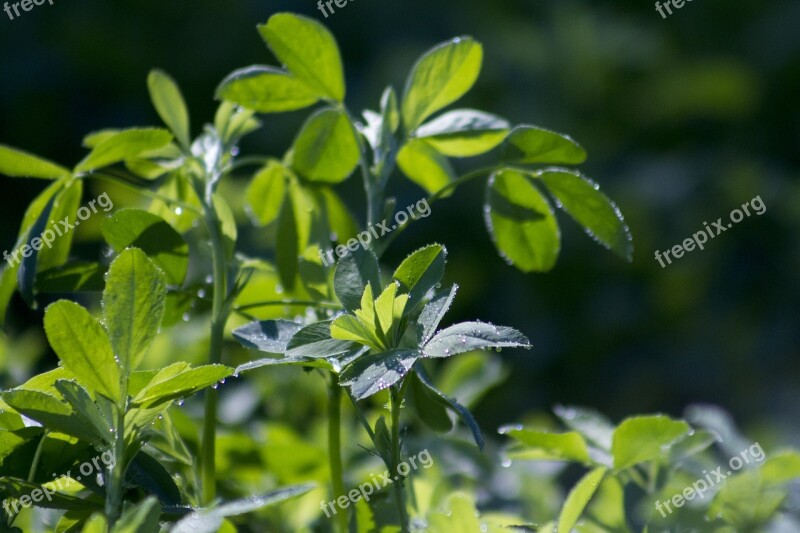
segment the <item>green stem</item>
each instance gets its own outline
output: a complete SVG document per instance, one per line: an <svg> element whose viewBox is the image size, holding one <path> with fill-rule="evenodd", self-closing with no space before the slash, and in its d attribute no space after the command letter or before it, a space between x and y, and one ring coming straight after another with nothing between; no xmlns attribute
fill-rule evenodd
<svg viewBox="0 0 800 533"><path fill-rule="evenodd" d="M27 478L27 483L33 483L43 449L43 446L47 436L47 430L45 430L42 435L36 449L29 471ZM12 516L8 522L8 527L11 528L19 514L18 512Z"/></svg>
<svg viewBox="0 0 800 533"><path fill-rule="evenodd" d="M466 174L447 184L443 188L427 197L426 200L429 206L441 198L444 194L460 185L472 180L489 174L499 169L500 167L493 166L480 169ZM411 217L403 224L399 226L388 235L381 241L381 245L377 250L379 258L394 240L413 222L418 219Z"/></svg>
<svg viewBox="0 0 800 533"><path fill-rule="evenodd" d="M243 157L238 159L234 162L230 163L227 167L222 170L226 173L232 172L240 168L248 166L264 166L274 159L266 157L254 156L249 157Z"/></svg>
<svg viewBox="0 0 800 533"><path fill-rule="evenodd" d="M209 364L221 364L224 338L224 329L229 314L225 304L227 293L227 263L224 246L216 213L211 198L207 198L204 217L209 232L213 261L213 295L209 360ZM205 404L201 449L201 473L202 503L206 505L212 503L216 495L215 445L218 397L218 391L212 387L206 391Z"/></svg>
<svg viewBox="0 0 800 533"><path fill-rule="evenodd" d="M247 304L235 307L234 310L239 311L245 311L262 307L277 306L308 306L322 308L341 309L341 304L330 302L325 302L306 300L279 300L275 301L266 301Z"/></svg>
<svg viewBox="0 0 800 533"><path fill-rule="evenodd" d="M341 391L335 374L331 373L329 388L328 423L328 450L330 470L332 485L332 496L334 500L345 493L341 447ZM341 509L335 516L339 533L348 533L348 514L345 509Z"/></svg>
<svg viewBox="0 0 800 533"><path fill-rule="evenodd" d="M400 411L402 403L403 385L399 388L392 387L390 393L391 425L392 453L392 461L393 465L391 475L399 474L399 466L401 462L400 423ZM393 493L399 516L401 529L401 533L409 533L409 521L407 513L405 493L404 488L406 480L402 478L393 484Z"/></svg>
<svg viewBox="0 0 800 533"><path fill-rule="evenodd" d="M342 105L342 109L348 118L349 122L357 141L360 153L359 164L366 196L367 206L367 227L373 225L379 221L378 218L381 214L383 202L383 187L373 175L369 168L369 152L363 138L357 128L355 119L346 107Z"/></svg>
<svg viewBox="0 0 800 533"><path fill-rule="evenodd" d="M109 531L119 517L122 500L124 474L126 469L125 450L125 416L128 405L128 377L130 373L129 364L123 357L122 364L122 378L120 382L120 399L116 407L117 420L115 426L113 448L114 462L109 468L109 485L105 505L105 513L108 520Z"/></svg>
<svg viewBox="0 0 800 533"><path fill-rule="evenodd" d="M172 205L193 213L200 215L201 213L197 208L179 200L162 195L144 188L123 178L102 173L96 173L82 176L82 179L93 178L119 184L143 196L152 200L158 200L163 202L168 205Z"/></svg>

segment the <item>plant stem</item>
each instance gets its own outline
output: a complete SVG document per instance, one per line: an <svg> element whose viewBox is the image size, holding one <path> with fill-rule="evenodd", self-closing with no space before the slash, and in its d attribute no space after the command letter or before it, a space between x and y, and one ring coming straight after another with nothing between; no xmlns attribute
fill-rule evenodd
<svg viewBox="0 0 800 533"><path fill-rule="evenodd" d="M500 168L495 166L476 170L459 177L446 185L438 191L428 196L426 200L429 206L433 203L442 198L444 194L462 184L477 178L490 174ZM376 249L379 258L394 240L413 222L418 219L412 216L408 221L400 225L382 240L381 246Z"/></svg>
<svg viewBox="0 0 800 533"><path fill-rule="evenodd" d="M208 197L204 212L204 219L209 232L213 261L213 295L209 360L209 364L219 364L222 360L224 330L228 315L225 303L227 295L227 263L224 246L217 215L214 209L212 199ZM206 391L201 450L201 475L202 503L206 505L210 504L216 496L215 446L218 392L215 388L211 388Z"/></svg>
<svg viewBox="0 0 800 533"><path fill-rule="evenodd" d="M122 378L120 382L120 400L116 407L117 420L115 426L113 448L114 463L109 467L109 485L105 505L105 513L108 521L109 531L119 517L122 500L123 483L126 468L125 449L125 416L128 405L128 377L130 373L129 362L123 358L122 365Z"/></svg>
<svg viewBox="0 0 800 533"><path fill-rule="evenodd" d="M345 493L342 458L341 453L341 391L335 374L331 373L329 388L328 423L328 450L332 489L332 496L334 500ZM348 533L348 514L344 508L335 514L339 533Z"/></svg>
<svg viewBox="0 0 800 533"><path fill-rule="evenodd" d="M400 411L402 403L402 394L404 387L397 388L392 387L390 391L391 427L392 451L392 463L393 463L391 475L399 474L399 466L401 462L400 423ZM393 491L400 521L401 533L409 533L409 523L406 506L404 486L406 479L402 478L393 484Z"/></svg>
<svg viewBox="0 0 800 533"><path fill-rule="evenodd" d="M342 105L342 110L346 114L358 144L360 153L359 161L366 198L367 206L367 227L375 224L381 214L383 202L383 187L373 175L369 167L369 152L366 144L361 134L358 130L355 119L346 107Z"/></svg>
<svg viewBox="0 0 800 533"><path fill-rule="evenodd" d="M275 301L268 301L252 303L239 306L233 308L237 311L245 311L258 308L273 306L305 306L321 308L337 309L341 309L341 304L331 302L327 302L307 300L277 300Z"/></svg>

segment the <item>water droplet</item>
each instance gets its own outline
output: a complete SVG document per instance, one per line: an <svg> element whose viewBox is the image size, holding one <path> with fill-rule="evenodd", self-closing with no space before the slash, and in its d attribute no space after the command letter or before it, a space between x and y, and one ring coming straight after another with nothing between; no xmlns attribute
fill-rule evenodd
<svg viewBox="0 0 800 533"><path fill-rule="evenodd" d="M182 315L182 319L184 322L188 322L190 319L190 313L186 312Z"/></svg>
<svg viewBox="0 0 800 533"><path fill-rule="evenodd" d="M199 289L197 292L197 297L202 299L203 298L206 296L206 291L203 289Z"/></svg>
<svg viewBox="0 0 800 533"><path fill-rule="evenodd" d="M278 294L283 294L284 290L282 286L283 285L277 284L275 287L275 293Z"/></svg>
<svg viewBox="0 0 800 533"><path fill-rule="evenodd" d="M214 390L218 389L219 384L217 383L216 383L212 385L212 387Z"/></svg>
<svg viewBox="0 0 800 533"><path fill-rule="evenodd" d="M182 406L184 404L184 400L183 398L179 398L176 402L176 403L178 406Z"/></svg>
<svg viewBox="0 0 800 533"><path fill-rule="evenodd" d="M181 216L183 212L183 209L180 207L176 207L174 211L176 215Z"/></svg>
<svg viewBox="0 0 800 533"><path fill-rule="evenodd" d="M205 283L209 285L213 283L213 276L209 274L205 278Z"/></svg>
<svg viewBox="0 0 800 533"><path fill-rule="evenodd" d="M231 156L236 157L239 155L240 151L239 147L237 146L233 146L235 147L232 147L230 152L231 154Z"/></svg>

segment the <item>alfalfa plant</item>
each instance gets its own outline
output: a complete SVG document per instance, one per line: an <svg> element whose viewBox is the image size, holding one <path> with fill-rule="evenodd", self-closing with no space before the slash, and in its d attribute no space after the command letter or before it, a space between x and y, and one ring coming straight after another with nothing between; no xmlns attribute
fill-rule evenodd
<svg viewBox="0 0 800 533"><path fill-rule="evenodd" d="M396 203L388 189L396 168L425 192L428 205L450 196L466 181L486 179L485 220L498 251L507 261L525 272L550 270L560 251L560 232L552 204L565 210L597 241L628 260L632 254L631 236L618 209L589 179L573 169L550 165L582 164L587 153L569 137L531 125L513 125L502 117L472 109L443 110L461 98L476 82L482 65L482 45L470 37L457 37L426 52L412 68L401 96L387 86L377 111L366 110L358 119L345 104L345 78L338 46L329 31L311 19L283 12L274 16L258 30L283 67L253 66L234 72L222 82L216 94L222 101L213 123L192 139L188 112L178 86L163 72L153 71L147 81L154 106L167 127L96 131L83 140L90 153L72 170L12 148L0 146L0 173L13 177L40 178L52 182L30 205L21 225L17 246L31 243L48 224L75 213L86 179L130 188L152 202L146 209L119 209L103 222L102 235L118 258L109 270L105 262L68 263L72 236L63 237L51 248L28 255L19 266L6 268L0 280L1 319L16 289L31 306L51 292L65 293L102 288L125 292L110 282L123 256L145 264L140 252L124 251L131 246L141 249L164 278L148 299L165 290L164 326L182 318L194 302L210 303L209 371L222 378L226 329L233 314L249 317L256 308L310 307L307 321L256 322L237 335L261 350L281 356L246 364L238 372L269 364L294 364L327 370L329 383L329 455L334 497L344 492L340 429L342 389L347 393L382 459L390 467L401 461L401 409L409 391L423 419L436 429L452 427L450 410L468 422L480 446L483 437L466 409L434 387L420 362L483 348L528 347L528 340L516 330L474 321L438 329L457 288L438 290L447 257L444 247L435 243L412 254L389 277L381 274L379 259L406 224L365 251L353 251L333 269L321 263L319 252L333 244L343 245L357 235L359 226L333 188L359 170L365 193L365 226L375 225L392 212ZM249 166L256 168L245 197L255 223L275 230L274 260L283 288L254 299L251 281L274 267L263 258L248 257L239 250L236 218L219 185ZM318 105L282 158L258 156L239 157L239 140L261 126L254 114L292 111ZM176 496L180 504L209 505L215 501L218 476L215 466L218 390L207 388L200 455L191 489ZM113 390L111 428L136 428L123 414L136 407L137 389L127 380L136 367L113 351L120 364L120 390ZM124 499L119 483L126 470L110 472L104 520L113 527ZM358 401L388 389L389 417L370 425ZM465 158L491 153L493 164L458 175L449 158ZM406 484L395 486L397 525L408 531ZM116 437L112 444L123 468L141 454ZM205 280L187 278L189 257L198 257L198 272L211 265ZM175 389L169 377L164 393L176 397L211 383L210 377L187 391ZM153 327L156 312L128 328ZM135 269L127 298L134 294L141 270ZM338 513L339 529L347 531L348 513ZM162 505L170 502L163 491L150 490ZM222 521L223 512L206 511L206 519ZM300 494L304 487L280 495Z"/></svg>
<svg viewBox="0 0 800 533"><path fill-rule="evenodd" d="M390 85L383 93L378 111L366 110L358 120L345 103L345 78L336 40L322 25L294 14L277 14L258 30L284 68L256 65L232 72L218 88L219 97L260 113L290 111L322 103L306 122L282 160L271 160L253 179L248 200L261 224L277 220L278 262L285 284L292 287L297 275L314 302L339 304L339 316L300 323L283 320L257 321L234 332L244 345L277 356L241 365L239 372L267 365L289 365L320 369L329 375L329 456L334 497L345 494L340 445L341 388L345 388L357 414L388 470L395 472L403 457L401 446L401 407L412 390L418 415L436 429L452 428L450 410L465 420L482 448L483 436L468 410L437 389L430 381L421 362L475 350L530 346L527 338L515 330L476 321L437 330L455 295L457 286L438 291L446 263L446 248L435 243L413 253L388 278L381 275L378 258L413 218L382 240L370 239L370 251L351 247L332 271L318 261L319 252L330 244L323 228L322 239L315 240L314 221L305 221L304 198L346 179L359 168L365 192L365 227L371 227L392 214L397 201L386 196L395 167L425 191L427 205L449 196L465 181L488 177L484 210L487 226L500 254L523 271L546 271L554 266L560 247L560 234L548 193L600 242L624 257L631 258L631 236L617 207L589 180L576 171L540 164L581 164L587 154L568 137L530 125L513 126L504 118L474 109L457 109L433 116L462 97L473 86L481 70L483 47L471 37L459 37L428 50L411 69L401 99ZM388 418L380 417L373 427L358 402L388 389ZM482 155L496 149L494 165L457 175L449 159ZM400 530L409 531L405 485L402 480L393 486ZM345 509L336 513L339 531L348 531L349 517ZM283 262L281 249L294 251ZM350 229L341 242L357 234Z"/></svg>

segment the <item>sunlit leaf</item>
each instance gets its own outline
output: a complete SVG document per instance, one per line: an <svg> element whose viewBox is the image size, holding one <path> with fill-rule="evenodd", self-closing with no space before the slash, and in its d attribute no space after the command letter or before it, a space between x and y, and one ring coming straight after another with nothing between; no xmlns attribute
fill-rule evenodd
<svg viewBox="0 0 800 533"><path fill-rule="evenodd" d="M340 53L334 37L327 28L313 19L290 13L279 13L270 17L266 25L258 25L258 30L279 61L292 73L321 97L341 102L345 95L345 86L344 75Z"/></svg>
<svg viewBox="0 0 800 533"><path fill-rule="evenodd" d="M560 250L560 231L551 206L547 201L525 176L515 171L505 170L492 175L487 186L485 213L485 221L498 251L508 262L524 272L547 271L553 268Z"/></svg>
<svg viewBox="0 0 800 533"><path fill-rule="evenodd" d="M408 131L413 131L430 115L459 99L473 86L481 70L483 55L482 45L469 37L458 37L433 48L424 54L413 67L406 82L402 105L402 114L405 127Z"/></svg>

